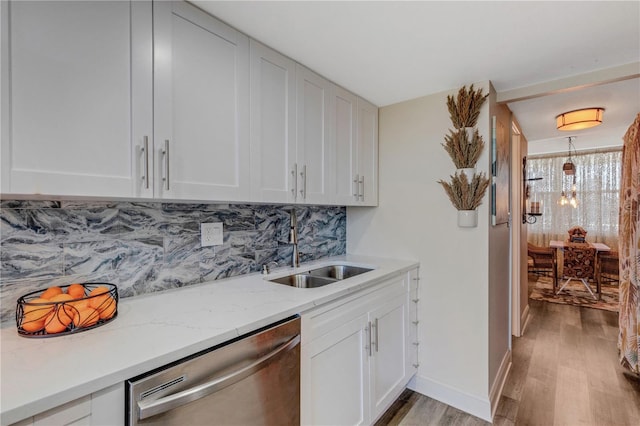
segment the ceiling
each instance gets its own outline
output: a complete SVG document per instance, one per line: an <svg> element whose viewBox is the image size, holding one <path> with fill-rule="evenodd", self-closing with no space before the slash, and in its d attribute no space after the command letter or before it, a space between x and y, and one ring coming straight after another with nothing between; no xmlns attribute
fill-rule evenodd
<svg viewBox="0 0 640 426"><path fill-rule="evenodd" d="M241 31L301 63L340 85L381 106L457 88L466 84L490 80L498 93L498 99L507 103L517 118L533 152L552 151L568 135L555 130L555 116L562 112L589 106L605 107L604 124L593 129L574 132L576 149L583 149L595 146L621 145L621 137L640 109L640 2L636 1L472 1L468 2L450 1L191 1L196 5ZM566 150L567 144L562 142L560 150Z"/></svg>

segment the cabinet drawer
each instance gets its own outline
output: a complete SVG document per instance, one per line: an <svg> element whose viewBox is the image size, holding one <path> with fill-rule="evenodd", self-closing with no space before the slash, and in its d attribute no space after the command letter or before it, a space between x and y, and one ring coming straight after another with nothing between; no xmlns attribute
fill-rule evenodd
<svg viewBox="0 0 640 426"><path fill-rule="evenodd" d="M35 416L33 426L73 425L75 426L86 425L91 425L91 395L84 396L86 397L78 399Z"/></svg>
<svg viewBox="0 0 640 426"><path fill-rule="evenodd" d="M371 290L367 289L362 291L367 293L350 296L343 298L302 314L302 345L335 329L346 322L358 317L371 309L372 304L375 304L382 300L388 300L398 295L407 294L406 278L404 274L373 287Z"/></svg>

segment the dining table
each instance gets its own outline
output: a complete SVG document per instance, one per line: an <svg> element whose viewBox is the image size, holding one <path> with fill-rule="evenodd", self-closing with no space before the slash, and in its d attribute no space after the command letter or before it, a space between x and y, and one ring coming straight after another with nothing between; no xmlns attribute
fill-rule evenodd
<svg viewBox="0 0 640 426"><path fill-rule="evenodd" d="M610 247L603 243L598 243L586 242L589 246L595 248L597 252L604 252L609 251L612 249ZM564 249L569 243L565 241L551 240L550 243L550 247L556 249Z"/></svg>
<svg viewBox="0 0 640 426"><path fill-rule="evenodd" d="M598 264L599 262L599 258L598 254L601 252L606 252L611 251L610 247L603 243L591 242L584 242L591 247L596 249L596 263L595 267L596 273L595 282L596 280L597 292L596 290L598 301L601 297L601 286L599 274L597 271L599 270ZM558 249L563 250L567 245L576 243L570 243L566 241L551 240L549 246L557 251ZM557 284L558 283L554 283L554 293L556 292ZM563 266L560 263L559 266ZM562 274L559 275L562 277Z"/></svg>

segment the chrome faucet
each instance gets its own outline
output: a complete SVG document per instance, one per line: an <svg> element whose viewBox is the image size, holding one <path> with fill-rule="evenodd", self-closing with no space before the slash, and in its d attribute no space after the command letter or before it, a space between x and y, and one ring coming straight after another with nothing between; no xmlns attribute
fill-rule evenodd
<svg viewBox="0 0 640 426"><path fill-rule="evenodd" d="M273 265L277 267L279 266L278 262L274 261L272 261L270 262L262 265L262 274L265 275L269 274L271 271L270 266Z"/></svg>
<svg viewBox="0 0 640 426"><path fill-rule="evenodd" d="M289 244L293 246L292 260L291 265L293 267L298 267L299 265L298 239L297 234L297 219L295 209L291 209L290 214L290 227Z"/></svg>

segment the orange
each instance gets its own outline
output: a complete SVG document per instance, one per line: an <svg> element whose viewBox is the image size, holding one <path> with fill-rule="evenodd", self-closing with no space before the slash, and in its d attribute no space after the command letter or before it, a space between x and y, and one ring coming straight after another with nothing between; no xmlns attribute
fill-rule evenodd
<svg viewBox="0 0 640 426"><path fill-rule="evenodd" d="M99 315L100 319L107 319L111 318L114 314L116 310L116 302L111 296L107 296L109 297L96 309L99 311Z"/></svg>
<svg viewBox="0 0 640 426"><path fill-rule="evenodd" d="M90 307L86 307L77 311L73 317L73 323L75 327L88 327L96 324L99 319L99 315L98 311Z"/></svg>
<svg viewBox="0 0 640 426"><path fill-rule="evenodd" d="M74 298L70 295L65 293L61 293L54 296L49 299L49 302L64 302L74 300Z"/></svg>
<svg viewBox="0 0 640 426"><path fill-rule="evenodd" d="M65 305L69 305L73 307L76 310L80 310L89 307L89 300L85 298L74 300L65 303Z"/></svg>
<svg viewBox="0 0 640 426"><path fill-rule="evenodd" d="M89 306L95 309L101 310L100 308L110 297L108 293L109 289L103 286L100 286L91 291L89 295Z"/></svg>
<svg viewBox="0 0 640 426"><path fill-rule="evenodd" d="M27 302L23 306L23 316L25 317L29 316L31 320L36 319L44 319L51 311L55 306L48 300L40 298L37 298Z"/></svg>
<svg viewBox="0 0 640 426"><path fill-rule="evenodd" d="M70 285L67 289L67 294L71 295L74 299L79 299L83 298L85 293L85 289L83 285L75 283Z"/></svg>
<svg viewBox="0 0 640 426"><path fill-rule="evenodd" d="M54 296L62 293L62 289L61 288L56 286L51 286L53 287L50 287L46 290L40 295L40 298L46 299L50 299Z"/></svg>
<svg viewBox="0 0 640 426"><path fill-rule="evenodd" d="M45 320L54 308L54 304L49 304L49 300L38 298L28 302L23 305L23 312L21 324L22 329L28 332L34 332L42 330L45 325Z"/></svg>
<svg viewBox="0 0 640 426"><path fill-rule="evenodd" d="M20 327L25 331L28 332L32 333L37 332L41 330L45 327L45 320L43 319L41 320L27 321L23 321L23 322Z"/></svg>
<svg viewBox="0 0 640 426"><path fill-rule="evenodd" d="M72 318L69 314L67 309L56 309L46 318L45 323L45 329L47 333L52 334L59 333L65 331L69 325L72 321Z"/></svg>

